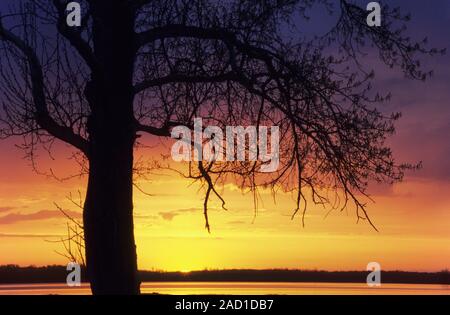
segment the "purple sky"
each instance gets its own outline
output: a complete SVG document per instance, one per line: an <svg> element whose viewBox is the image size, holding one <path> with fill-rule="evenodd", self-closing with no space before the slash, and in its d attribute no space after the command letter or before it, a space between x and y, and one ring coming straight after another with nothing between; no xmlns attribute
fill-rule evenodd
<svg viewBox="0 0 450 315"><path fill-rule="evenodd" d="M427 69L434 69L434 77L426 82L415 82L405 79L399 71L392 71L379 65L375 66L377 87L382 91L390 91L393 96L392 102L387 106L386 111L400 111L404 114L397 126L397 135L391 139L397 158L402 161L411 162L423 161L424 169L409 176L446 180L450 180L450 84L450 53L442 57L423 58L423 63ZM388 2L391 7L400 6L403 12L410 12L412 16L408 31L411 36L418 39L428 37L430 45L437 48L450 48L450 0L435 0L431 1L417 0L393 0ZM319 33L327 28L334 18L324 14L322 8L318 7L311 12L311 21L305 24L301 24L306 33ZM18 0L1 0L0 5L0 14L8 14L8 7L12 4L17 4ZM368 1L357 0L356 2L364 6ZM379 2L383 5L383 1Z"/></svg>

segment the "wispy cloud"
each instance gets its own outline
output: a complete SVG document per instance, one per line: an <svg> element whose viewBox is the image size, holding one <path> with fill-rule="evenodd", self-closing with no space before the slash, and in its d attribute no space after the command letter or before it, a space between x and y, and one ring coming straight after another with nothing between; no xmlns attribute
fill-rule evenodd
<svg viewBox="0 0 450 315"><path fill-rule="evenodd" d="M17 207L9 207L5 206L7 207L0 207L0 213L5 212L7 212L15 209Z"/></svg>
<svg viewBox="0 0 450 315"><path fill-rule="evenodd" d="M59 211L53 210L42 210L37 212L28 214L14 213L8 214L4 216L0 217L0 225L14 224L15 223L25 221L36 221L57 218L61 218L65 216ZM79 212L71 211L66 211L66 214L74 218L81 218L81 214Z"/></svg>
<svg viewBox="0 0 450 315"><path fill-rule="evenodd" d="M172 221L174 217L186 213L191 213L199 211L199 208L187 208L183 209L179 209L168 211L161 212L157 213L161 216L161 218L167 221Z"/></svg>
<svg viewBox="0 0 450 315"><path fill-rule="evenodd" d="M63 235L51 234L14 234L4 233L0 233L0 238L48 238L59 237L63 237Z"/></svg>
<svg viewBox="0 0 450 315"><path fill-rule="evenodd" d="M248 223L249 222L247 222L240 220L236 220L234 221L229 221L228 224L235 225L240 225Z"/></svg>

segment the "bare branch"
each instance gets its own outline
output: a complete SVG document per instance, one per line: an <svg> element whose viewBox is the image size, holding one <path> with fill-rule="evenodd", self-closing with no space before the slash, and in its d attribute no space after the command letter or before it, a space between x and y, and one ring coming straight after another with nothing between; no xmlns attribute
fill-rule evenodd
<svg viewBox="0 0 450 315"><path fill-rule="evenodd" d="M30 79L35 109L35 119L39 126L51 135L65 142L69 143L80 150L88 156L88 148L87 141L79 135L75 134L71 128L59 125L50 115L47 108L46 100L44 90L45 89L43 77L42 68L38 58L31 47L17 36L4 28L0 19L0 40L6 41L12 44L23 53L26 58L27 59L30 71Z"/></svg>

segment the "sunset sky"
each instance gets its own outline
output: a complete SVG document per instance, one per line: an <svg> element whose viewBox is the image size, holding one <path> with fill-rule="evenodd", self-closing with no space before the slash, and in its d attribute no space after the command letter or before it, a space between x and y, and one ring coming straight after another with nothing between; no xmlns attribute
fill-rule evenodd
<svg viewBox="0 0 450 315"><path fill-rule="evenodd" d="M392 92L393 98L386 111L402 111L403 116L397 125L397 134L389 140L398 161L413 162L423 161L423 170L407 174L404 182L393 186L373 186L370 191L375 203L369 203L368 212L380 232L376 232L365 222L357 223L353 207L343 212L333 212L325 218L328 209L311 205L306 216L306 227L302 227L300 216L291 221L295 196L280 192L274 201L269 191L260 190L261 202L256 218L253 211L252 196L241 192L236 185L228 184L222 189L229 211L221 210L218 201L213 199L210 215L211 235L204 228L202 191L199 186L173 173L164 173L149 176L149 180L138 179L138 186L153 196L135 190L135 232L140 269L178 270L185 271L208 268L292 268L338 270L364 270L369 262L379 262L384 270L437 271L450 267L450 55L428 58L423 63L434 72L434 77L426 82L413 82L405 79L401 73L376 65L377 88ZM21 143L19 138L0 140L0 264L41 265L67 263L67 259L54 252L63 250L61 244L50 242L66 235L66 220L56 207L55 203L70 211L74 217L81 218L81 212L65 197L85 192L86 178L75 178L61 182L33 172L30 162L22 158L24 153L14 145ZM413 13L409 32L418 38L428 37L430 44L439 48L450 48L450 1L436 0L430 2L416 1L388 1L399 3L404 11ZM77 165L69 158L72 149L58 142L54 149L52 161L43 151L37 160L39 171L53 173L62 178L77 172ZM161 146L155 151L169 153L170 148ZM310 26L320 28L319 21L312 19ZM0 3L1 12L5 9Z"/></svg>

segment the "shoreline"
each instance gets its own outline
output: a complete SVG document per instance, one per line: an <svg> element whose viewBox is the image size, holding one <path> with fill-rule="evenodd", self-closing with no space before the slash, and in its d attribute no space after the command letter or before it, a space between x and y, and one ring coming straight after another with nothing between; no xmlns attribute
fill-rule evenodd
<svg viewBox="0 0 450 315"><path fill-rule="evenodd" d="M257 270L249 269L225 269L223 270L204 270L185 272L144 271L139 271L140 282L228 282L273 283L277 282L294 283L365 283L369 271L335 271L276 269ZM65 266L21 267L14 265L9 265L5 266L0 266L0 285L17 284L48 283L65 283L68 272ZM381 271L381 278L382 283L398 284L427 284L450 285L450 272L445 270L440 272L420 272L398 271ZM86 271L82 268L82 282L87 282Z"/></svg>

